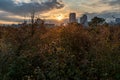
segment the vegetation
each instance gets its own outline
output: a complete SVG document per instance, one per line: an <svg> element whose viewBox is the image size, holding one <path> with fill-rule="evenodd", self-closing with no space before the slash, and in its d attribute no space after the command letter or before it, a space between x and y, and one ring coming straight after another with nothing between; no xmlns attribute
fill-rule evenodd
<svg viewBox="0 0 120 80"><path fill-rule="evenodd" d="M89 24L90 26L97 27L97 26L102 25L106 23L104 18L94 17L91 21L90 23L89 21Z"/></svg>
<svg viewBox="0 0 120 80"><path fill-rule="evenodd" d="M27 26L15 28L16 27L0 27L0 80L120 80L120 26L113 26L115 27L106 26L102 25L98 27L94 27L84 28L82 26L76 25L71 25L59 27L49 28L42 28L34 27L34 34L31 35L31 27Z"/></svg>

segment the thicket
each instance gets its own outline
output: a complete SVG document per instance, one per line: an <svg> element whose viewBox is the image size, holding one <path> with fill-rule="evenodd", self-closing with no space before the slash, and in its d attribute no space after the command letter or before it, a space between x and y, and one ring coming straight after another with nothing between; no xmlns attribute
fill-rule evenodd
<svg viewBox="0 0 120 80"><path fill-rule="evenodd" d="M82 26L76 25L68 25L68 26L49 28L42 29L37 27L34 30L34 34L31 35L31 27L27 26L15 28L16 27L0 27L0 80L120 80L120 26L116 26L112 27L103 25L95 27L83 28Z"/></svg>

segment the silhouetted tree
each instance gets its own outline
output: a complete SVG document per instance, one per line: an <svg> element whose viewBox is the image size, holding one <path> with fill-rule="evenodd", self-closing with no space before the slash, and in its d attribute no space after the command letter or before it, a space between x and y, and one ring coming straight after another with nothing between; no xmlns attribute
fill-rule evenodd
<svg viewBox="0 0 120 80"><path fill-rule="evenodd" d="M90 23L89 21L89 25L93 27L95 27L99 25L101 25L105 23L105 19L104 18L94 17L91 21Z"/></svg>

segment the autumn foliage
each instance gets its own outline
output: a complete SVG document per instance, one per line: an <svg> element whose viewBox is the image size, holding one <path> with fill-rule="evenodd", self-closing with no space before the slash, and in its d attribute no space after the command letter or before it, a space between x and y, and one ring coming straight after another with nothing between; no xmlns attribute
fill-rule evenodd
<svg viewBox="0 0 120 80"><path fill-rule="evenodd" d="M102 25L97 27L93 27L85 28L81 26L77 25L67 25L69 26L64 26L51 28L47 28L43 29L36 27L33 35L31 35L31 28L30 26L18 27L0 27L0 80L120 80L120 26L106 26Z"/></svg>

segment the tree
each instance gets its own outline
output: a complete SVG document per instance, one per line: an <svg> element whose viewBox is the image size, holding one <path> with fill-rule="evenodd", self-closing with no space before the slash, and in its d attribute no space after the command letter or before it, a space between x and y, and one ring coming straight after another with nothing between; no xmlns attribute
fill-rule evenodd
<svg viewBox="0 0 120 80"><path fill-rule="evenodd" d="M90 26L95 27L99 25L101 25L105 23L105 19L104 18L94 17L89 24Z"/></svg>

